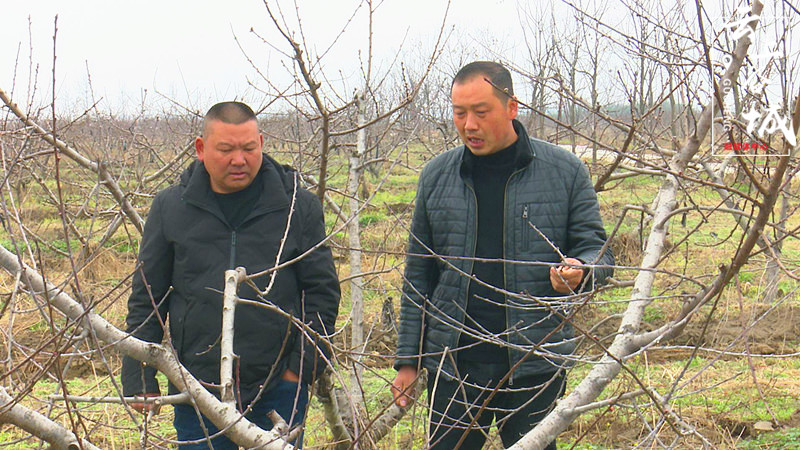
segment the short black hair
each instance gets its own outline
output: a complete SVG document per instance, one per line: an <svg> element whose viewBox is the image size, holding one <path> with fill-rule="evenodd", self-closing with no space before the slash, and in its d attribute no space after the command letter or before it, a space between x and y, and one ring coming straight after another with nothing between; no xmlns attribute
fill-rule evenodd
<svg viewBox="0 0 800 450"><path fill-rule="evenodd" d="M470 80L478 76L483 76L489 79L496 89L499 90L496 94L502 100L506 100L514 96L512 79L510 73L504 66L499 63L491 61L474 61L462 67L455 76L451 84L451 87L457 83L462 83Z"/></svg>
<svg viewBox="0 0 800 450"><path fill-rule="evenodd" d="M215 104L210 108L204 117L204 131L209 121L220 121L224 123L238 125L252 120L256 120L256 116L252 109L247 105L243 103L234 101L227 101Z"/></svg>

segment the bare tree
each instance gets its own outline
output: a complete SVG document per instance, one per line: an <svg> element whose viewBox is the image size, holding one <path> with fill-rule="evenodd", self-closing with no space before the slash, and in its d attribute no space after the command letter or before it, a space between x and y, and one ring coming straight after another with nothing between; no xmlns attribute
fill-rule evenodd
<svg viewBox="0 0 800 450"><path fill-rule="evenodd" d="M305 41L297 40L294 36L305 36L301 21L291 26L282 5L265 2L265 7L273 25L288 46L286 66L298 71L294 81L297 90L291 103L298 116L310 118L318 127L303 145L319 149L318 153L308 151L320 162L317 179L309 175L307 167L303 169L306 180L316 185L318 193L335 216L337 229L347 229L347 245L342 248L348 252L349 276L342 281L348 281L351 310L349 318L350 334L349 351L338 354L339 364L351 368L349 389L335 387L334 376L321 382L320 394L326 407L326 416L340 447L373 445L384 436L404 413L398 406L383 409L375 419L365 414L363 387L364 369L363 357L375 325L367 329L364 316L365 278L371 274L364 270L361 220L363 212L372 207L371 200L382 188L392 170L403 161L404 144L415 136L413 123L405 123L402 130L397 125L404 111L416 98L440 52L441 31L429 57L424 61L422 71L411 79L403 66L399 67L399 78L402 82L395 97L381 95L392 81L389 70L398 68L395 61L384 73L377 72L373 52L373 18L380 5L365 1L367 23L364 50L359 52L358 58L361 62L359 81L351 97L339 91L323 68L325 53L313 54ZM347 185L333 187L326 181L328 164L340 151L347 160ZM372 174L381 174L377 185L368 190L364 171L371 169ZM300 6L295 4L289 7L298 11ZM343 198L345 206L336 199Z"/></svg>
<svg viewBox="0 0 800 450"><path fill-rule="evenodd" d="M538 449L577 422L587 429L614 413L640 423L630 444L657 447L719 446L679 405L689 386L723 357L745 357L753 383L765 397L756 367L752 329L791 295L782 280L799 280L791 254L799 231L792 219L797 206L797 148L778 133L762 136L741 117L750 107L770 108L780 96L782 115L794 114L793 133L800 124L793 27L800 16L790 2L777 2L774 14L790 18L787 22L761 22L762 2L754 1L745 26L768 30L780 53L758 73L775 75L781 93L759 91L748 84L756 60L748 32L736 39L709 25L710 5L686 3L667 6L646 1L534 3L520 8L520 43L528 57L514 62L492 52L491 38L459 31L445 44L448 28L442 25L436 45L425 51L407 46L387 61L376 57L374 16L381 14L381 3L365 1L341 22L342 29L362 35L360 48L346 49L358 68L348 75L331 69L329 47L311 41L301 19L308 13L301 2L265 2L265 29L252 34L277 53L291 80L283 86L265 73L253 86L262 93L260 119L271 152L298 168L304 184L315 187L326 208L329 234L326 242L336 249L341 276L352 306L337 336L320 336L299 320L291 324L308 337L332 344L335 358L315 389L332 438L321 438L337 448L379 448L391 445L381 441L410 410L414 425L429 418L419 381L415 409L398 408L387 395L384 368L392 358L392 324L405 236L411 200L377 200L389 191L399 169L413 176L427 160L459 141L450 119L450 81L459 67L475 58L503 60L522 80L517 95L526 108L521 116L537 138L569 137L567 151L591 147L592 172L611 231L609 244L626 255L609 287L565 298L564 322L574 326L579 344L569 377L581 377L543 422L513 448ZM188 401L240 445L282 449L292 435L279 416L271 433L252 427L232 405L235 366L230 337L232 309L248 300L237 298L237 287L257 276L271 277L279 266L257 275L240 270L226 273L226 312L220 401L182 367L168 344L142 343L117 329L124 314L118 305L126 295L142 224L153 194L171 181L189 160L200 117L196 110L173 102L160 112L146 104L128 117L107 112L92 93L87 109L59 116L54 105L34 106L35 80L22 95L16 86L0 93L4 116L0 117L1 187L0 265L4 268L0 309L3 371L0 418L59 448L109 447L119 423L142 447L171 444L157 416L139 417L126 406L98 418L93 408L142 400L160 405ZM123 398L114 378L120 352L156 366L184 394L154 398ZM730 341L710 343L709 331L720 314L720 303L731 299L741 303L741 332ZM655 372L637 363L657 351L688 352L675 374L653 383ZM764 155L749 158L742 151L716 152L724 142L757 142L767 148ZM767 304L752 308L740 270L763 274L756 296ZM734 100L730 131L723 128L724 86L731 86ZM70 373L83 370L99 379L89 389L70 383ZM502 337L481 330L453 327L482 341L503 342ZM538 342L519 348L534 356L550 355ZM695 246L710 239L716 264ZM712 355L697 372L691 368L700 353ZM383 302L384 324L371 313ZM716 55L731 56L724 71ZM531 301L521 293L506 293L511 299ZM581 432L568 431L577 443L586 437ZM412 435L414 446L425 438Z"/></svg>

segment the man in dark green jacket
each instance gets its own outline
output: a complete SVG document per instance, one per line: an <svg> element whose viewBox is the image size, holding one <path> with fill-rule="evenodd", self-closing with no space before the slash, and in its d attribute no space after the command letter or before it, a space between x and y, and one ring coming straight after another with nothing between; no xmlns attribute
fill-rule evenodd
<svg viewBox="0 0 800 450"><path fill-rule="evenodd" d="M322 338L333 333L340 297L339 285L330 249L321 243L326 237L321 205L317 197L297 185L297 174L262 153L263 140L252 109L239 102L223 102L212 107L205 117L203 135L194 142L198 158L182 173L179 183L158 193L153 201L144 230L139 257L141 266L134 276L127 320L128 333L146 341L161 342L168 317L170 339L181 363L200 381L214 386L220 383L220 347L224 270L245 267L249 273L259 272L304 255L301 259L255 281L260 292L270 288L263 297L247 284L239 286L239 298L266 301L308 324L318 336L298 329L284 316L268 308L243 303L236 306L233 350L235 354L234 383L237 405L243 410L250 407L247 418L263 428L272 428L265 414L274 408L286 421L297 424L303 421L309 386L326 366L331 351ZM125 356L121 373L124 395L159 395L154 369ZM219 432L206 418L204 430L192 405L176 405L174 423L180 441L202 440ZM222 435L210 440L214 448L239 448ZM195 448L208 448L207 442L198 442ZM139 404L131 406L141 411L148 409ZM219 397L218 388L209 390Z"/></svg>
<svg viewBox="0 0 800 450"><path fill-rule="evenodd" d="M572 326L563 319L575 298L569 295L588 290L611 275L614 261L610 251L604 251L606 236L588 171L576 156L556 146L530 138L518 120L510 73L497 62L476 62L464 66L453 79L451 94L454 122L465 145L441 154L428 163L420 174L406 262L393 394L401 407L409 403L406 393L422 367L428 368L428 386L431 405L430 444L433 448L481 448L494 418L505 446L510 446L541 420L564 389L565 371L575 346Z"/></svg>

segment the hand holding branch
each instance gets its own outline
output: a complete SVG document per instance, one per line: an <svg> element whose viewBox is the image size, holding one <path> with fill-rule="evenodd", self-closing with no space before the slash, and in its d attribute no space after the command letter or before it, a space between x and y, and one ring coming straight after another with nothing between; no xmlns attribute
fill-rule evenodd
<svg viewBox="0 0 800 450"><path fill-rule="evenodd" d="M149 401L144 402L133 402L129 403L130 407L136 411L142 414L153 415L157 415L160 411L161 404L159 402ZM160 397L160 394L152 393L146 393L141 395L141 397L151 398L152 397Z"/></svg>
<svg viewBox="0 0 800 450"><path fill-rule="evenodd" d="M583 266L582 262L574 258L565 258L563 264L557 267L550 267L550 278L551 284L556 291L563 294L571 294L579 286L586 272L584 268L574 266Z"/></svg>

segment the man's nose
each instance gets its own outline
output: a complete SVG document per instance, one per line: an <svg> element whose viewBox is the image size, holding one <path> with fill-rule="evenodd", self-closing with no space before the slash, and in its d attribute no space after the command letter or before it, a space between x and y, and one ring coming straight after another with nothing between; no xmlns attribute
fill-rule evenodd
<svg viewBox="0 0 800 450"><path fill-rule="evenodd" d="M232 156L231 164L235 166L240 166L245 164L245 161L244 152L240 150L234 150Z"/></svg>
<svg viewBox="0 0 800 450"><path fill-rule="evenodd" d="M244 152L240 150L234 150L231 154L231 160L230 164L233 166L237 166L237 167L245 165Z"/></svg>
<svg viewBox="0 0 800 450"><path fill-rule="evenodd" d="M477 119L474 114L473 114L469 112L466 114L465 129L468 130L477 130L478 128L478 123Z"/></svg>

